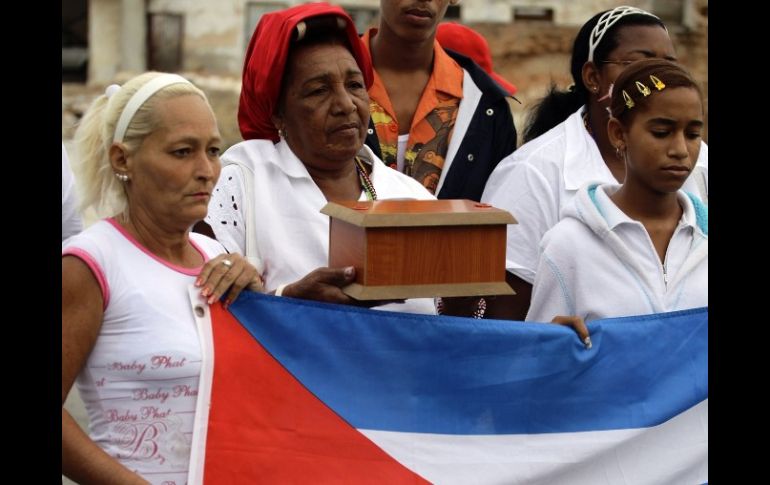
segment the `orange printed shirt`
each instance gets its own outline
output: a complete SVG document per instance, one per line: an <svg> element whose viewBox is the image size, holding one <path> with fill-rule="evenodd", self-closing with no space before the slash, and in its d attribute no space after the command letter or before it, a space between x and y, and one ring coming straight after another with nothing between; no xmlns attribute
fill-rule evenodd
<svg viewBox="0 0 770 485"><path fill-rule="evenodd" d="M422 183L431 193L435 193L444 164L462 96L463 69L440 47L438 42L434 40L434 59L433 70L416 109L409 133L404 162L404 173ZM399 127L389 96L379 75L374 70L374 82L369 90L370 102L370 112L379 142L383 161L393 169L397 169L397 154ZM376 33L376 29L370 29L361 37L368 49L371 35Z"/></svg>

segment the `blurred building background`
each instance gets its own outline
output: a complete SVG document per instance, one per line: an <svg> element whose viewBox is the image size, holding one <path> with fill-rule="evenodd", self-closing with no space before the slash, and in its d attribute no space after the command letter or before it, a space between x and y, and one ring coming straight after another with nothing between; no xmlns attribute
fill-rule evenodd
<svg viewBox="0 0 770 485"><path fill-rule="evenodd" d="M72 126L93 97L107 85L148 69L183 73L210 94L227 146L241 140L235 120L244 52L261 14L304 2L297 1L201 0L62 0L62 138L71 138ZM482 33L490 44L495 70L518 87L517 97L522 103L510 103L519 128L527 108L542 96L552 81L563 88L570 84L569 59L572 42L580 26L595 13L624 3L656 13L668 25L679 57L701 83L707 102L708 86L707 64L708 0L463 0L456 6L450 6L445 19L466 24ZM331 2L342 6L351 14L360 31L377 24L379 0L343 0Z"/></svg>

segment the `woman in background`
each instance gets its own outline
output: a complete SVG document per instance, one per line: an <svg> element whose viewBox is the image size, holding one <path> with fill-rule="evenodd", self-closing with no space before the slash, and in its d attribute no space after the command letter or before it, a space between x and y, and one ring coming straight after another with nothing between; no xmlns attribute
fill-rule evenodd
<svg viewBox="0 0 770 485"><path fill-rule="evenodd" d="M666 28L659 18L639 8L622 6L595 15L582 27L575 40L572 53L571 70L575 85L567 92L552 91L536 108L525 135L525 144L501 162L490 177L481 200L511 212L519 223L508 227L506 265L508 282L516 292L516 296L487 299L487 315L499 318L523 319L529 306L532 284L535 278L539 244L544 234L562 218L564 208L575 195L580 187L589 182L618 183L624 181L626 166L616 155L606 129L609 116L608 110L613 85L624 68L640 60L652 58L676 60L673 44ZM685 183L684 190L705 198L705 193L691 177ZM703 165L707 159L707 146L701 142L697 165Z"/></svg>

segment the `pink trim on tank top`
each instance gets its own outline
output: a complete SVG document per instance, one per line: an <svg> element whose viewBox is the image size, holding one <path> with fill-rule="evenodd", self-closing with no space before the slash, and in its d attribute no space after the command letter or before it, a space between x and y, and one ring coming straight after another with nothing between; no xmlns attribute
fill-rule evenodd
<svg viewBox="0 0 770 485"><path fill-rule="evenodd" d="M103 311L106 309L110 299L110 291L108 283L100 266L92 257L89 253L79 248L67 248L62 252L62 256L73 256L82 260L92 272L98 283L103 297Z"/></svg>
<svg viewBox="0 0 770 485"><path fill-rule="evenodd" d="M114 217L110 217L105 220L112 225L117 230L129 241L139 249L150 257L173 270L186 275L193 276L198 276L202 268L202 266L190 268L181 267L159 257L152 253L142 245L115 220ZM209 259L205 252L190 238L189 241L196 251L202 256L205 264Z"/></svg>

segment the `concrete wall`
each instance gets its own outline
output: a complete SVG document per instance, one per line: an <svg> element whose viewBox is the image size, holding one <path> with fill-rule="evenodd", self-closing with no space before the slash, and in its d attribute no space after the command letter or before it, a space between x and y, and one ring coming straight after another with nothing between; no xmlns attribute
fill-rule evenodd
<svg viewBox="0 0 770 485"><path fill-rule="evenodd" d="M495 71L520 88L516 96L523 104L511 103L517 127L523 127L525 112L543 96L552 81L563 90L572 83L569 66L572 44L581 25L596 12L591 12L575 26L555 25L545 25L540 22L516 22L509 24L487 23L474 23L469 25L484 35L489 41ZM679 59L691 72L703 90L706 127L703 138L708 140L708 31L707 0L692 0L692 30L677 26L671 26L670 33Z"/></svg>
<svg viewBox="0 0 770 485"><path fill-rule="evenodd" d="M495 70L520 88L517 97L523 104L510 103L518 126L523 126L524 113L542 96L552 81L564 89L572 82L569 73L569 60L572 43L580 26L596 12L615 6L620 2L603 0L582 0L578 2L548 2L540 0L514 0L517 5L559 4L555 16L568 25L521 21L510 23L468 23L482 33L489 42ZM246 43L251 34L251 29L246 33L246 0L151 0L148 5L149 12L185 13L183 52L183 73L203 88L210 96L227 145L240 140L236 119L240 75ZM90 22L91 41L90 84L95 87L113 82L120 71L120 22L121 0L90 0L91 18ZM685 0L689 8L689 29L672 25L670 30L679 58L693 73L702 86L707 110L708 102L708 0ZM70 88L63 89L63 139L70 135L72 121L82 113L90 94L70 95ZM480 4L483 12L492 12L502 4L510 14L512 0L462 0L463 15ZM347 0L338 2L346 6L378 7L380 0ZM649 9L653 1L635 1L625 0L627 4ZM126 72L116 78L125 80Z"/></svg>
<svg viewBox="0 0 770 485"><path fill-rule="evenodd" d="M621 4L647 9L651 8L652 0L626 0L622 2L615 0L479 0L463 0L458 4L461 8L461 17L463 22L509 23L514 21L513 13L514 7L535 7L552 8L554 15L553 22L557 25L580 25L593 15L601 11L613 8Z"/></svg>
<svg viewBox="0 0 770 485"><path fill-rule="evenodd" d="M146 4L147 13L170 13L183 15L182 70L220 75L239 75L246 47L253 30L251 23L257 19L249 19L249 4L281 5L286 6L300 4L300 0L249 1L245 0L149 0ZM90 37L91 60L89 70L89 82L108 82L118 72L123 70L135 72L142 70L146 52L144 24L143 26L145 0L90 0ZM522 22L513 20L513 8L530 6L554 8L554 22L539 24L545 30L566 26L578 27L595 13L616 6L617 0L463 0L459 3L463 23L493 23L509 27ZM365 8L378 9L380 0L342 0L334 2L348 8ZM699 21L692 14L699 4L707 4L707 0L677 0L690 7L684 19L693 26ZM623 0L625 4L649 9L662 0Z"/></svg>
<svg viewBox="0 0 770 485"><path fill-rule="evenodd" d="M215 1L191 0L150 0L148 7L148 13L171 13L184 14L183 60L183 70L200 72L205 71L216 74L227 73L237 73L241 70L245 46L243 40L245 0L219 0Z"/></svg>
<svg viewBox="0 0 770 485"><path fill-rule="evenodd" d="M461 11L461 20L463 23L482 22L495 22L508 23L512 21L512 9L510 5L510 0L463 0L459 4Z"/></svg>
<svg viewBox="0 0 770 485"><path fill-rule="evenodd" d="M582 0L578 1L568 1L560 2L555 11L554 23L563 25L580 26L587 20L597 13L622 5L627 5L649 10L651 5L651 1L645 0L626 0L622 1L604 0ZM539 3L548 3L546 2L536 2Z"/></svg>
<svg viewBox="0 0 770 485"><path fill-rule="evenodd" d="M150 0L148 8L148 13L175 13L184 15L183 64L183 70L216 74L240 74L245 52L254 27L248 24L248 4L282 4L286 7L302 3L300 0L278 0L265 2L241 0L217 0L216 2L208 0ZM334 3L347 7L358 7L379 8L379 0L347 0Z"/></svg>
<svg viewBox="0 0 770 485"><path fill-rule="evenodd" d="M121 61L120 55L121 51L120 47L121 37L120 20L121 5L120 0L90 0L89 9L89 59L88 74L89 82L100 83L110 82L119 70Z"/></svg>

